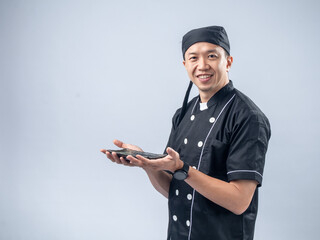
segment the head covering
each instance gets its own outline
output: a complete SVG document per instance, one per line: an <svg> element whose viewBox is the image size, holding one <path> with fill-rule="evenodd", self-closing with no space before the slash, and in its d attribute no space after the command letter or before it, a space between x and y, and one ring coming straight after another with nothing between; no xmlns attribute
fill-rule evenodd
<svg viewBox="0 0 320 240"><path fill-rule="evenodd" d="M198 42L206 42L214 44L220 46L225 49L225 50L230 56L230 46L227 34L224 28L220 26L208 26L210 27L205 27L191 30L183 36L182 43L182 48L183 58L185 58L185 53L190 46Z"/></svg>
<svg viewBox="0 0 320 240"><path fill-rule="evenodd" d="M183 59L185 59L185 53L189 47L198 42L208 42L219 46L225 49L225 50L230 56L230 46L227 34L225 30L222 26L208 26L210 27L205 27L191 30L183 36L182 43L182 47ZM187 105L189 97L190 92L193 84L190 80L189 85L187 91L184 98L183 105L181 109L181 112L179 117L178 124L181 122L187 110Z"/></svg>

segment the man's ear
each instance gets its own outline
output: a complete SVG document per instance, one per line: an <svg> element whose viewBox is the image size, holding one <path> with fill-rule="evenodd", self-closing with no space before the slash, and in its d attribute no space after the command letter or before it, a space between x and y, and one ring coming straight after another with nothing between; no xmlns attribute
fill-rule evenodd
<svg viewBox="0 0 320 240"><path fill-rule="evenodd" d="M233 57L232 56L228 56L227 60L227 64L226 69L227 67L227 73L229 71L232 65L233 61Z"/></svg>
<svg viewBox="0 0 320 240"><path fill-rule="evenodd" d="M186 63L184 59L183 63L184 67Z"/></svg>

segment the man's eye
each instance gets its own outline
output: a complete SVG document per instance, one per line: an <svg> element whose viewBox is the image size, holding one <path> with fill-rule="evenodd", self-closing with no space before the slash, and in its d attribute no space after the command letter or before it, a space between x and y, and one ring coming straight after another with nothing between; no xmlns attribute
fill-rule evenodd
<svg viewBox="0 0 320 240"><path fill-rule="evenodd" d="M189 60L194 60L198 59L194 56L192 57L190 57Z"/></svg>
<svg viewBox="0 0 320 240"><path fill-rule="evenodd" d="M212 54L211 55L210 53L209 58L217 58L219 56Z"/></svg>

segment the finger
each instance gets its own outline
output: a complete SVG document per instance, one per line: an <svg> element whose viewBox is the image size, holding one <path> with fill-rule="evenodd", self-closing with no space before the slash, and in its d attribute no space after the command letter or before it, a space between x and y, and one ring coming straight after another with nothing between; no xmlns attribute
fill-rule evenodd
<svg viewBox="0 0 320 240"><path fill-rule="evenodd" d="M155 170L157 169L161 169L163 166L165 162L165 160L163 159L153 159L151 160L140 155L137 155L136 158L141 161L141 167L144 168L150 168Z"/></svg>
<svg viewBox="0 0 320 240"><path fill-rule="evenodd" d="M114 140L113 141L113 142L117 147L122 148L123 148L124 143L121 141L116 139Z"/></svg>
<svg viewBox="0 0 320 240"><path fill-rule="evenodd" d="M106 154L106 150L104 149L100 149L100 152L104 153L105 154Z"/></svg>
<svg viewBox="0 0 320 240"><path fill-rule="evenodd" d="M113 152L112 151L112 156L116 163L121 164L121 161L118 156L117 153Z"/></svg>
<svg viewBox="0 0 320 240"><path fill-rule="evenodd" d="M134 166L129 162L130 161L124 158L124 157L120 157L120 160L123 165L128 166Z"/></svg>
<svg viewBox="0 0 320 240"><path fill-rule="evenodd" d="M167 150L168 155L172 157L174 159L179 159L179 153L172 149L173 148L168 147Z"/></svg>
<svg viewBox="0 0 320 240"><path fill-rule="evenodd" d="M126 157L129 161L132 166L136 166L141 167L143 166L143 164L141 160L136 158L131 155L130 155Z"/></svg>
<svg viewBox="0 0 320 240"><path fill-rule="evenodd" d="M144 157L143 156L138 154L137 156L136 154L136 158L144 162L148 162L151 160Z"/></svg>
<svg viewBox="0 0 320 240"><path fill-rule="evenodd" d="M111 153L107 151L105 153L108 159L109 159L113 162L115 162L115 161Z"/></svg>

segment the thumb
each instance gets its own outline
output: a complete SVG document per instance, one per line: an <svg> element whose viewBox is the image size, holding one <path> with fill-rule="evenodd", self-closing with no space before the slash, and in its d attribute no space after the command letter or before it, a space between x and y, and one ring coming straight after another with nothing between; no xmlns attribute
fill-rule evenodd
<svg viewBox="0 0 320 240"><path fill-rule="evenodd" d="M117 147L122 148L123 148L124 143L121 141L116 139L114 140L113 141L113 142Z"/></svg>
<svg viewBox="0 0 320 240"><path fill-rule="evenodd" d="M177 152L173 149L169 147L168 146L167 151L168 155L172 157L174 159L179 159L179 153Z"/></svg>

